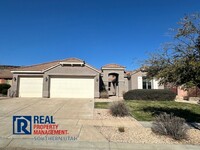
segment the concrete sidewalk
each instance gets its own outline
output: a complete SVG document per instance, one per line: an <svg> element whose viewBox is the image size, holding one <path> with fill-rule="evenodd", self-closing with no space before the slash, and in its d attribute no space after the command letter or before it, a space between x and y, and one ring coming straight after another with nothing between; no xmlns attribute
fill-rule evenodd
<svg viewBox="0 0 200 150"><path fill-rule="evenodd" d="M137 144L109 142L95 127L96 125L99 126L105 125L110 126L118 126L123 122L119 122L119 123L107 120L107 123L102 120L97 121L91 120L77 120L73 119L66 121L57 119L56 121L59 125L59 129L65 129L69 130L69 136L78 138L70 140L55 139L50 137L56 137L56 135L50 135L46 136L46 135L41 136L37 135L13 135L9 129L9 125L7 130L1 130L0 143L0 149L8 149L6 150L15 149L40 149L38 150L47 149L67 149L76 150L81 149L86 150L93 150L97 149L106 150L122 150L120 149L128 150L132 149L141 150L186 150L199 150L200 145L184 145L162 144ZM138 128L137 124L132 124L128 120L122 123L128 127L133 127ZM58 137L65 137L64 135ZM39 137L37 139L34 137Z"/></svg>
<svg viewBox="0 0 200 150"><path fill-rule="evenodd" d="M0 144L1 145L0 149L8 150L17 149L21 150L29 149L40 150L44 149L49 150L47 149L52 150L52 149L57 150L63 149L70 150L116 150L134 150L132 149L139 150L199 150L199 145L182 145L162 144L134 144L124 143L104 142L96 142L76 141L50 141L35 141L32 139L13 139L11 140L1 139ZM1 146L4 145L3 147Z"/></svg>

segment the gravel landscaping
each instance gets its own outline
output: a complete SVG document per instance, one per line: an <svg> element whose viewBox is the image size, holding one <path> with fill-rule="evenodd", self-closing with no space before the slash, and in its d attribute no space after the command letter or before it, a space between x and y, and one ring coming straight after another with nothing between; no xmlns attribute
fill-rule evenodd
<svg viewBox="0 0 200 150"><path fill-rule="evenodd" d="M116 142L133 143L140 143L159 144L200 144L200 130L194 129L189 129L187 133L188 137L187 140L176 141L169 137L157 135L152 132L150 128L145 128L141 126L137 127L125 127L125 132L120 132L118 131L118 127L98 126L96 126L97 130L108 140L112 142ZM111 115L110 114L108 109L95 109L94 112L94 119L106 120L119 121L128 121L132 120L134 122L138 123L134 118L128 117L114 117Z"/></svg>
<svg viewBox="0 0 200 150"><path fill-rule="evenodd" d="M108 109L94 109L94 119L107 120L124 120L129 121L133 118L127 117L115 117L111 115Z"/></svg>

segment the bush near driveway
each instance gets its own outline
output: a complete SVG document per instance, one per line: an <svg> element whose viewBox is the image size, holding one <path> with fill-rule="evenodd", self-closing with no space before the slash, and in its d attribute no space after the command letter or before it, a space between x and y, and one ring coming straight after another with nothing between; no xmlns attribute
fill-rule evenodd
<svg viewBox="0 0 200 150"><path fill-rule="evenodd" d="M108 99L109 97L108 92L105 90L104 90L100 92L100 98Z"/></svg>
<svg viewBox="0 0 200 150"><path fill-rule="evenodd" d="M188 129L185 125L185 119L178 117L177 117L172 114L163 113L157 116L156 116L151 128L154 133L162 135L166 135L171 136L173 139L177 140L186 139L187 137L186 133Z"/></svg>
<svg viewBox="0 0 200 150"><path fill-rule="evenodd" d="M143 89L138 89L134 90L131 90L127 92L123 95L124 100L148 100L167 101L171 101L175 99L176 95L176 94L169 90L159 89L147 89L149 90Z"/></svg>
<svg viewBox="0 0 200 150"><path fill-rule="evenodd" d="M0 94L7 95L7 91L11 86L8 84L7 84L3 83L5 84L0 84Z"/></svg>
<svg viewBox="0 0 200 150"><path fill-rule="evenodd" d="M130 115L129 114L129 110L125 103L123 102L113 102L110 107L110 111L113 116L118 116L122 117Z"/></svg>
<svg viewBox="0 0 200 150"><path fill-rule="evenodd" d="M3 89L2 91L2 95L7 95L8 89Z"/></svg>

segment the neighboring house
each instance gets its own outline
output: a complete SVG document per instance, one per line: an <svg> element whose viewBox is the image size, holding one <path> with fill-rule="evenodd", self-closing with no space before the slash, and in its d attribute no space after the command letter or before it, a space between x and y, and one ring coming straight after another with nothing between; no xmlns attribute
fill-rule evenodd
<svg viewBox="0 0 200 150"><path fill-rule="evenodd" d="M12 76L13 76L11 72L9 71L11 70L5 69L1 69L0 72L0 84L5 83L12 85Z"/></svg>
<svg viewBox="0 0 200 150"><path fill-rule="evenodd" d="M17 66L12 66L4 65L0 65L0 84L5 83L12 85L12 81L13 75L11 72L11 69L19 67Z"/></svg>
<svg viewBox="0 0 200 150"><path fill-rule="evenodd" d="M165 89L168 89L177 94L177 99L183 99L187 100L192 98L190 97L200 97L200 89L197 87L185 88L182 86L175 86L172 84L167 84L169 85L165 85Z"/></svg>
<svg viewBox="0 0 200 150"><path fill-rule="evenodd" d="M127 72L124 66L119 65L115 64L109 64L104 66L99 70L86 63L82 60L75 58L70 58L64 60L56 61L25 67L18 68L11 71L13 74L13 82L12 86L10 90L15 93L15 96L20 97L33 97L56 98L99 98L101 90L107 90L110 95L123 96L123 93L129 90L134 89L163 89L165 86L159 86L157 80L153 80L149 81L145 78L145 73L140 71Z"/></svg>
<svg viewBox="0 0 200 150"><path fill-rule="evenodd" d="M188 99L190 97L200 97L200 89L197 87L190 88L186 90L185 88L185 90L180 87L178 87L177 90L177 94L178 98Z"/></svg>

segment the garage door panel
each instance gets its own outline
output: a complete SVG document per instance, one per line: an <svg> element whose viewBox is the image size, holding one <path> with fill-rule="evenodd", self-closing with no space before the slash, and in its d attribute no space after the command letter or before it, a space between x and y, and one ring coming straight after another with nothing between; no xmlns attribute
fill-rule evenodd
<svg viewBox="0 0 200 150"><path fill-rule="evenodd" d="M94 98L94 79L92 78L51 78L50 89L50 97L55 98Z"/></svg>
<svg viewBox="0 0 200 150"><path fill-rule="evenodd" d="M41 77L20 77L19 84L19 97L42 97L43 80L43 78Z"/></svg>

